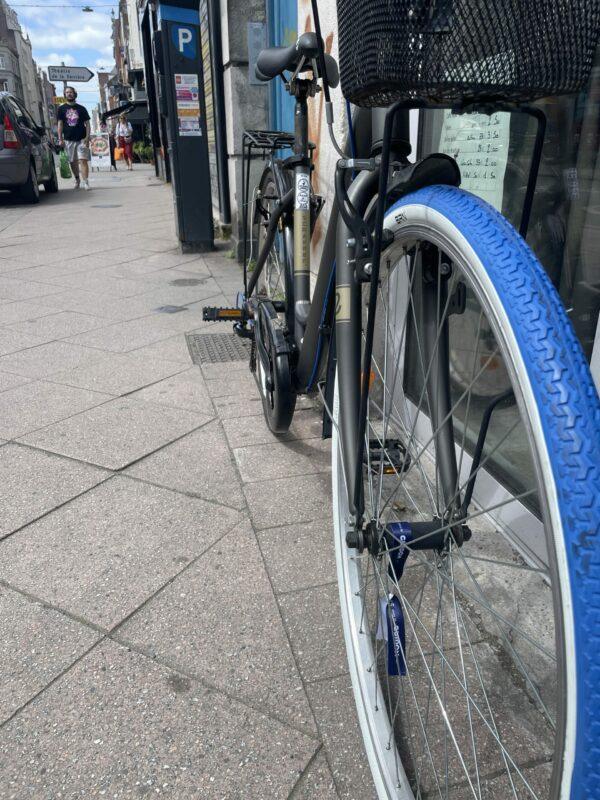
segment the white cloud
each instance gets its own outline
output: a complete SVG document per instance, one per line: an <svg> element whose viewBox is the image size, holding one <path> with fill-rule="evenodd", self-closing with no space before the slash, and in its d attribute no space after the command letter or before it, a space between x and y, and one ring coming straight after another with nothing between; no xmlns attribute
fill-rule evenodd
<svg viewBox="0 0 600 800"><path fill-rule="evenodd" d="M39 55L36 59L39 66L44 67L51 65L61 65L62 61L67 66L75 65L76 61L73 55L66 53L61 54L54 52L47 54Z"/></svg>
<svg viewBox="0 0 600 800"><path fill-rule="evenodd" d="M80 50L88 48L99 49L104 48L111 43L111 16L106 13L98 13L86 14L81 11L80 5L71 10L67 8L29 9L18 9L20 22L28 27L33 45L38 49L56 50L61 51L65 49L74 50Z"/></svg>
<svg viewBox="0 0 600 800"><path fill-rule="evenodd" d="M106 42L110 35L106 30L95 28L89 25L85 25L81 30L61 31L58 30L45 33L38 31L32 32L31 38L33 43L34 39L37 48L58 48L66 46L71 48L80 49L90 48L91 49L98 49L106 45Z"/></svg>
<svg viewBox="0 0 600 800"><path fill-rule="evenodd" d="M48 8L20 7L16 8L22 28L27 30L31 40L34 58L41 67L57 64L88 66L96 73L102 67L110 69L114 66L113 46L111 39L112 26L109 8L85 14L81 10L82 0L60 0L66 7L52 7L48 1ZM97 76L89 82L77 84L80 102L91 110L99 100ZM60 82L57 87L58 94L63 87ZM115 12L119 4L115 0Z"/></svg>

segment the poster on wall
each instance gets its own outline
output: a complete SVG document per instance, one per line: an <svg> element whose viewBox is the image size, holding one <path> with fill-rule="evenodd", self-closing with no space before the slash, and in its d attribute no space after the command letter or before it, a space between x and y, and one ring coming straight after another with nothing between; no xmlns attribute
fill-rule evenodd
<svg viewBox="0 0 600 800"><path fill-rule="evenodd" d="M176 108L178 123L178 130L179 136L201 136L202 134L200 123L200 105L198 75L194 73L192 74L187 74L175 73L175 92Z"/></svg>
<svg viewBox="0 0 600 800"><path fill-rule="evenodd" d="M92 169L110 171L111 166L109 133L95 133L90 135L90 145L91 165Z"/></svg>
<svg viewBox="0 0 600 800"><path fill-rule="evenodd" d="M490 115L480 114L469 114L457 115L445 110L440 139L439 152L452 156L456 161L460 169L462 178L461 187L485 200L498 210L502 211L502 205L504 178L507 164L510 135L510 113L498 112Z"/></svg>

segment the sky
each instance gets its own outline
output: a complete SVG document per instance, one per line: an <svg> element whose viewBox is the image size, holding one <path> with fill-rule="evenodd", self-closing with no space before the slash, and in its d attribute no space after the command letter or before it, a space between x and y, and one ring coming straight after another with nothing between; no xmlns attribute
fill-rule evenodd
<svg viewBox="0 0 600 800"><path fill-rule="evenodd" d="M97 71L112 70L114 63L111 35L111 7L118 13L118 3L105 0L51 0L7 0L8 4L17 12L22 29L28 33L32 44L33 56L39 66L59 65L64 61L65 65L86 66L94 72L95 76L90 82L75 84L78 92L78 100L91 111L99 101ZM82 5L89 5L95 10L91 13L81 12ZM58 94L62 94L62 82L56 86Z"/></svg>

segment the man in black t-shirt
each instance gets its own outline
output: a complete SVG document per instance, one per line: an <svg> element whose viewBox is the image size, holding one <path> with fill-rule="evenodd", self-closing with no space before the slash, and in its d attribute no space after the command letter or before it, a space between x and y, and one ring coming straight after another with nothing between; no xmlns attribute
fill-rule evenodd
<svg viewBox="0 0 600 800"><path fill-rule="evenodd" d="M76 189L80 188L80 177L82 188L86 190L90 189L88 180L90 153L89 149L90 119L87 109L76 102L77 92L73 87L66 87L65 92L66 103L60 106L58 110L58 137L59 145L64 145L74 176Z"/></svg>

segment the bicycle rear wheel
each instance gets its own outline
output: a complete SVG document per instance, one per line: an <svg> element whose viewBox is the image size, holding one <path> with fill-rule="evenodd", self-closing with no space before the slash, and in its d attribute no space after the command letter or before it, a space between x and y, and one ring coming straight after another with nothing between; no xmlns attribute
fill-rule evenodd
<svg viewBox="0 0 600 800"><path fill-rule="evenodd" d="M337 392L334 406L333 467L334 520L341 607L350 673L366 750L379 798L538 798L538 800L599 797L600 732L593 722L600 705L597 659L597 621L600 608L599 495L600 405L586 363L555 290L526 244L501 216L481 200L451 187L429 187L401 200L387 212L385 224L396 238L382 258L363 477L365 515L370 524L363 552L347 547L345 536L352 525L338 426L341 412Z"/></svg>
<svg viewBox="0 0 600 800"><path fill-rule="evenodd" d="M286 433L292 421L296 403L296 393L293 387L289 347L282 350L281 345L291 327L290 322L293 318L293 274L292 270L293 234L291 228L281 218L256 286L256 297L259 301L254 322L255 345L256 349L255 374L262 401L265 420L271 431L277 435ZM272 215L281 198L276 176L272 168L266 168L261 178L254 216L254 236L258 244L257 257L263 249Z"/></svg>
<svg viewBox="0 0 600 800"><path fill-rule="evenodd" d="M292 289L293 273L292 267L293 241L291 228L280 222L261 274L257 283L257 294L261 297L274 301L287 303L293 293ZM256 201L253 225L253 238L257 245L257 256L264 244L271 215L281 198L274 172L271 168L266 168L262 176Z"/></svg>

